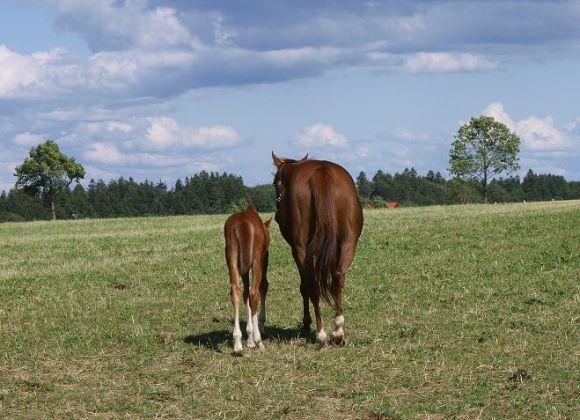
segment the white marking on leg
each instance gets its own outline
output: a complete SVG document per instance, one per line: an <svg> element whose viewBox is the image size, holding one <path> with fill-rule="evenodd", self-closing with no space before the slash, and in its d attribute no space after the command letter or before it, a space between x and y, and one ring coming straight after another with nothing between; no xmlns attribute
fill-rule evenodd
<svg viewBox="0 0 580 420"><path fill-rule="evenodd" d="M261 297L261 301L260 312L258 320L259 330L261 334L265 334L265 327L264 327L266 320L266 313L265 298L263 294Z"/></svg>
<svg viewBox="0 0 580 420"><path fill-rule="evenodd" d="M253 329L254 331L253 324L251 310L249 299L246 300L247 317L248 315L247 322L246 331L248 336L247 343L248 348L254 348L255 344L253 334Z"/></svg>
<svg viewBox="0 0 580 420"><path fill-rule="evenodd" d="M322 346L325 346L327 342L327 334L324 329L321 329L317 334L317 339L318 343Z"/></svg>
<svg viewBox="0 0 580 420"><path fill-rule="evenodd" d="M242 341L241 343L242 333L240 328L239 319L239 307L236 307L234 311L234 327L233 331L234 345L234 352L237 353L241 353L242 351Z"/></svg>
<svg viewBox="0 0 580 420"><path fill-rule="evenodd" d="M257 313L252 316L253 324L253 333L254 343L259 347L257 348L263 349L263 345L261 341L261 336L258 324L258 315Z"/></svg>
<svg viewBox="0 0 580 420"><path fill-rule="evenodd" d="M336 328L334 332L332 334L334 338L339 338L344 337L344 317L345 316L342 315L335 317L335 324Z"/></svg>

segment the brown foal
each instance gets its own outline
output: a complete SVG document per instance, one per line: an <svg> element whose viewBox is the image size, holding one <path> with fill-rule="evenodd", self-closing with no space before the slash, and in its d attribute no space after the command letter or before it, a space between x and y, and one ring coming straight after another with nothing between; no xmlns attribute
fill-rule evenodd
<svg viewBox="0 0 580 420"><path fill-rule="evenodd" d="M234 327L233 331L234 345L234 353L239 355L242 351L242 335L239 322L239 300L242 290L239 284L239 278L242 278L244 288L243 295L247 310L248 318L246 330L248 335L247 347L263 349L261 336L264 332L264 325L266 318L266 312L265 303L268 286L267 276L269 236L268 229L271 219L263 223L254 206L250 205L245 211L231 215L227 220L224 227L225 245L225 255L231 283L231 297L234 310ZM258 305L260 298L261 302L259 318L257 313ZM249 276L250 268L252 272L252 281L250 286Z"/></svg>

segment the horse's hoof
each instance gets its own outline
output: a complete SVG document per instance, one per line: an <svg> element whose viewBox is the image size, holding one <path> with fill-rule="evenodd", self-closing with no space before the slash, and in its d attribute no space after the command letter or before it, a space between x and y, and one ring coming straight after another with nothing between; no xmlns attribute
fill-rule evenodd
<svg viewBox="0 0 580 420"><path fill-rule="evenodd" d="M232 351L232 356L235 357L242 357L243 355L243 354L241 350L239 351L234 351L236 350Z"/></svg>
<svg viewBox="0 0 580 420"><path fill-rule="evenodd" d="M233 353L237 353L241 354L243 349L241 341L237 341L234 343L233 352Z"/></svg>
<svg viewBox="0 0 580 420"><path fill-rule="evenodd" d="M262 351L263 350L265 349L264 344L260 341L257 345L258 350Z"/></svg>
<svg viewBox="0 0 580 420"><path fill-rule="evenodd" d="M321 330L317 333L317 337L316 338L319 345L319 348L325 348L328 343L328 337L323 328L322 330Z"/></svg>
<svg viewBox="0 0 580 420"><path fill-rule="evenodd" d="M331 341L331 344L336 345L341 347L345 345L346 343L346 339L344 335L337 335L333 334L330 341Z"/></svg>

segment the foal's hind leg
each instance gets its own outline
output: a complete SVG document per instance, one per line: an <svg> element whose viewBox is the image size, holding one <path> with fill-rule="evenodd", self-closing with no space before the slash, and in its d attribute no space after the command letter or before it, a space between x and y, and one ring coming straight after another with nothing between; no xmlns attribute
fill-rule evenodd
<svg viewBox="0 0 580 420"><path fill-rule="evenodd" d="M242 333L240 328L239 317L239 299L242 293L239 283L239 274L236 268L230 265L229 269L231 286L231 298L234 311L234 327L233 331L234 345L234 354L241 354L242 350Z"/></svg>
<svg viewBox="0 0 580 420"><path fill-rule="evenodd" d="M356 241L346 241L341 244L339 258L336 271L332 275L331 293L335 304L335 329L332 333L332 342L339 345L343 345L347 336L344 326L345 320L342 302L346 273L354 258L355 253Z"/></svg>
<svg viewBox="0 0 580 420"><path fill-rule="evenodd" d="M263 269L262 261L254 261L252 267L253 277L252 284L249 291L249 314L252 316L249 316L248 322L252 324L252 336L255 347L256 345L260 350L264 348L261 337L257 311L260 298L260 291L262 287Z"/></svg>
<svg viewBox="0 0 580 420"><path fill-rule="evenodd" d="M255 347L254 335L254 331L252 317L252 313L250 305L250 288L249 273L242 275L244 287L244 300L246 308L247 314L247 322L246 327L247 337L247 347L251 349Z"/></svg>

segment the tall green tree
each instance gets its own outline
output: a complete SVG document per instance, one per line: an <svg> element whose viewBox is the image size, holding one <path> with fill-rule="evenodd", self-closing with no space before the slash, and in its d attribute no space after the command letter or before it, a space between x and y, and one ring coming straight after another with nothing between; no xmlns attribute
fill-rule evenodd
<svg viewBox="0 0 580 420"><path fill-rule="evenodd" d="M358 176L356 180L356 184L358 192L361 198L365 199L369 199L371 195L373 186L371 182L369 181L365 172L361 171Z"/></svg>
<svg viewBox="0 0 580 420"><path fill-rule="evenodd" d="M505 125L488 116L472 117L470 122L461 126L454 138L450 152L450 172L460 179L475 179L481 182L485 202L487 202L488 194L488 183L495 176L504 172L516 171L519 167L519 160L518 156L520 143L519 137L508 129Z"/></svg>
<svg viewBox="0 0 580 420"><path fill-rule="evenodd" d="M50 204L52 219L56 221L55 198L58 192L69 186L74 181L78 182L80 179L84 178L85 170L82 165L76 163L75 159L67 156L60 151L59 147L54 141L49 139L45 142L34 147L30 150L29 158L26 158L22 164L17 166L14 174L17 178L16 185L16 189L23 189L25 192L42 197Z"/></svg>

